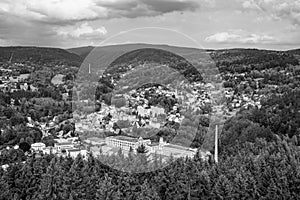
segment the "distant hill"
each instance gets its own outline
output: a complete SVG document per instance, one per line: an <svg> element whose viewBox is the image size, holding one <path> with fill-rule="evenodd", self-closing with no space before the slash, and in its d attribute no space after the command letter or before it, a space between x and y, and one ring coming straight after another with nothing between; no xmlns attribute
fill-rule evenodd
<svg viewBox="0 0 300 200"><path fill-rule="evenodd" d="M7 62L11 60L11 62L19 62L21 63L26 62L30 62L38 64L65 64L77 66L81 66L80 65L83 59L79 56L77 54L71 53L63 49L55 48L33 47L0 47L0 62Z"/></svg>
<svg viewBox="0 0 300 200"><path fill-rule="evenodd" d="M83 58L87 58L85 57L96 47L90 46L85 46L87 47L82 47L67 49L67 51L70 51L68 52L76 54Z"/></svg>
<svg viewBox="0 0 300 200"><path fill-rule="evenodd" d="M206 63L211 63L212 61L210 57L208 52L203 50L194 48L178 47L163 45L141 44L126 44L124 45L116 45L99 47L95 48L89 47L85 47L67 50L73 52L77 51L79 55L87 55L83 63L81 70L82 74L88 73L88 68L89 64L92 74L97 74L104 72L110 65L111 67L112 62L123 56L121 55L128 54L124 57L128 57L125 59L129 60L128 53L135 51L132 56L130 54L130 59L139 54L139 60L144 60L142 56L153 57L144 51L139 52L142 54L137 53L142 49L154 49L166 51L179 56L185 59L192 65L198 69L200 68L199 66ZM158 53L155 59L159 57ZM165 57L168 54L164 54ZM167 58L161 58L162 60Z"/></svg>
<svg viewBox="0 0 300 200"><path fill-rule="evenodd" d="M139 49L131 51L122 55L112 62L107 68L106 73L115 74L121 75L129 70L129 66L134 67L145 64L151 64L164 65L168 66L173 69L174 69L182 74L191 81L201 81L202 79L200 72L187 60L183 57L179 55L172 52L160 49L150 48L142 48L144 49Z"/></svg>
<svg viewBox="0 0 300 200"><path fill-rule="evenodd" d="M291 50L287 51L288 53L300 55L300 49L293 49L295 50Z"/></svg>
<svg viewBox="0 0 300 200"><path fill-rule="evenodd" d="M195 61L208 62L214 61L216 63L228 62L230 64L260 65L269 65L276 64L285 65L289 64L294 65L298 64L298 59L294 57L300 54L300 49L285 51L262 50L256 49L243 49L239 48L235 49L211 50L199 49L196 48L178 47L163 45L141 44L126 44L122 45L115 45L100 47L94 47L90 46L86 47L81 47L67 50L85 58L88 56L88 60L92 63L97 64L97 60L101 59L101 61L106 60L101 56L105 55L111 58L117 59L122 53L121 52L127 53L134 50L139 49L147 48L162 49L179 55L185 58L188 57L190 61L195 60ZM108 65L111 63L102 63ZM99 57L96 57L98 53ZM92 56L89 55L90 54L91 52Z"/></svg>
<svg viewBox="0 0 300 200"><path fill-rule="evenodd" d="M122 55L122 52L127 53L134 50L147 48L158 49L162 49L183 56L183 57L188 56L195 54L195 57L202 53L208 53L209 51L202 50L202 49L183 47L179 47L164 45L142 44L122 44L120 45L101 46L97 47L90 46L67 49L69 52L74 53L84 58L86 58L90 59L91 57L90 52L94 58L98 53L100 58L103 54L104 51L107 55L110 54L109 56L114 56L115 53L118 56L115 59L121 55Z"/></svg>
<svg viewBox="0 0 300 200"><path fill-rule="evenodd" d="M207 52L203 50L194 48L178 47L163 45L139 44L127 44L123 45L117 45L98 47L93 49L90 47L76 48L76 51L84 55L88 54L85 59L79 73L79 77L83 77L83 80L89 70L87 66L90 66L91 74L97 74L110 71L116 80L119 74L123 74L120 72L126 72L129 65L137 66L145 63L149 64L154 63L163 65L167 65L171 68L176 69L187 78L190 80L201 80L202 78L200 74L196 69L204 69L203 64L212 62L212 61ZM73 48L71 51L75 52Z"/></svg>
<svg viewBox="0 0 300 200"><path fill-rule="evenodd" d="M264 50L252 49L226 49L224 50L217 50L211 53L211 57L217 62L223 62L225 61L236 64L250 65L263 64L271 62L278 62L285 65L288 64L296 64L298 60L294 58L289 52L281 51Z"/></svg>

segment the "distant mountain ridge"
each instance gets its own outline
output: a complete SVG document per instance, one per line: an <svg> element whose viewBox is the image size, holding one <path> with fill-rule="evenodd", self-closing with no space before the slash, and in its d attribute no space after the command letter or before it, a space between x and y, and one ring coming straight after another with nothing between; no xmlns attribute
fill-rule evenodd
<svg viewBox="0 0 300 200"><path fill-rule="evenodd" d="M283 51L273 50L262 49L250 48L240 48L220 49L216 50L212 49L202 49L186 47L180 47L174 46L162 45L146 44L138 43L136 44L122 44L118 45L100 46L86 46L74 48L67 49L68 52L74 53L82 57L83 58L87 58L85 57L94 50L100 49L102 50L106 49L107 50L119 49L120 50L124 49L124 47L128 48L132 47L139 48L156 48L165 47L163 48L169 47L170 51L172 49L183 49L186 51L198 50L205 51L209 53L214 52L228 52L232 53L237 52L244 53L257 51L255 52L262 52L279 53L300 54L300 49L295 49Z"/></svg>
<svg viewBox="0 0 300 200"><path fill-rule="evenodd" d="M268 62L268 60L281 60L290 64L295 65L299 61L300 53L300 49L297 49L285 51L263 50L255 49L240 49L242 48L233 49L209 50L185 47L179 47L164 45L140 44L124 44L122 45L115 45L99 47L90 46L67 49L40 47L28 47L22 46L0 47L0 62L9 62L10 60L13 62L31 62L39 64L65 64L79 66L82 64L85 58L89 58L90 53L94 54L93 58L88 61L92 63L90 64L99 65L98 60L104 61L101 65L109 66L111 61L119 57L124 54L134 50L147 48L158 49L162 49L184 57L193 58L190 60L198 60L200 55L208 55L206 58L208 62L212 61L216 63L225 62L231 62L257 65L261 64L261 60L264 62ZM103 58L104 55L108 58ZM108 63L105 63L106 59Z"/></svg>
<svg viewBox="0 0 300 200"><path fill-rule="evenodd" d="M206 51L206 50L196 48L185 47L171 46L167 45L147 44L138 43L136 44L122 44L118 45L100 46L99 47L93 46L88 46L75 48L67 49L69 52L74 53L84 58L86 58L91 52L94 53L103 51L107 52L118 51L124 51L124 53L126 53L132 50L148 48L157 49L161 49L169 51L175 53L182 54L180 55L188 54L191 52L202 52ZM208 51L210 51L211 50L207 50Z"/></svg>
<svg viewBox="0 0 300 200"><path fill-rule="evenodd" d="M30 62L38 64L65 64L77 66L80 66L83 60L79 55L75 54L63 49L58 48L36 47L32 47L15 46L11 47L0 47L0 62L19 62L21 63L26 62Z"/></svg>

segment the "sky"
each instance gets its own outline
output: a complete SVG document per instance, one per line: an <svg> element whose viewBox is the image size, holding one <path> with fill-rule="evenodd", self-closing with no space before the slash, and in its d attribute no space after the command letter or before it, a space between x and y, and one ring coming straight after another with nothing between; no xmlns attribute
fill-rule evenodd
<svg viewBox="0 0 300 200"><path fill-rule="evenodd" d="M171 45L199 47L207 49L240 48L254 48L283 50L300 48L300 0L0 0L0 46L41 46L67 48L92 45L104 45L124 43L163 43Z"/></svg>

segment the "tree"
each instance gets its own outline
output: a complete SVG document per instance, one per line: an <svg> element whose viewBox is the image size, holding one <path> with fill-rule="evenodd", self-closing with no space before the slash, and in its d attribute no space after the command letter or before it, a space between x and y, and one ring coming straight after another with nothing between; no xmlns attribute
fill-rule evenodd
<svg viewBox="0 0 300 200"><path fill-rule="evenodd" d="M19 145L19 147L22 151L23 149L24 154L26 152L29 152L31 148L31 145L29 143L25 142L21 142Z"/></svg>
<svg viewBox="0 0 300 200"><path fill-rule="evenodd" d="M145 145L143 144L139 146L136 150L136 152L142 154L146 154L148 151Z"/></svg>

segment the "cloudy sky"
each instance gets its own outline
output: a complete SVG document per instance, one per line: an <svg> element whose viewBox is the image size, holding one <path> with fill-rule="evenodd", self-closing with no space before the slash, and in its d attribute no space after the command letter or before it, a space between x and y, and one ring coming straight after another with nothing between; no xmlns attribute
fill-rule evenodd
<svg viewBox="0 0 300 200"><path fill-rule="evenodd" d="M27 45L59 47L65 48L89 45L99 45L103 40L110 44L121 42L155 42L173 41L176 45L189 46L187 36L194 38L203 48L218 48L249 47L273 49L289 49L300 48L300 0L0 0L0 46L19 45ZM141 27L162 27L162 32L154 32L150 29L141 32ZM120 40L121 35L132 28L138 31L131 32L130 36L125 36ZM185 39L179 36L176 32L187 35ZM117 34L119 34L119 39L108 39ZM173 33L166 31L168 29L173 30Z"/></svg>

